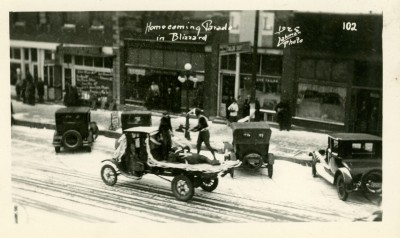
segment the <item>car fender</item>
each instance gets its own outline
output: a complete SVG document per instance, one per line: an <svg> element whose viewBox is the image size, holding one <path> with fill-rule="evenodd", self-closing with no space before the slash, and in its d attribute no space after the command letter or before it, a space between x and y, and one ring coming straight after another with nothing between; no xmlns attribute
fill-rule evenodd
<svg viewBox="0 0 400 238"><path fill-rule="evenodd" d="M344 167L340 168L339 168L335 175L334 185L335 184L336 184L337 177L341 174L343 175L344 181L346 188L347 191L349 192L353 191L352 186L352 179L353 181L350 171L346 168L342 168Z"/></svg>
<svg viewBox="0 0 400 238"><path fill-rule="evenodd" d="M108 159L100 161L102 162L103 166L107 164L113 166L116 171L120 171L119 170L116 164L116 160L114 159Z"/></svg>

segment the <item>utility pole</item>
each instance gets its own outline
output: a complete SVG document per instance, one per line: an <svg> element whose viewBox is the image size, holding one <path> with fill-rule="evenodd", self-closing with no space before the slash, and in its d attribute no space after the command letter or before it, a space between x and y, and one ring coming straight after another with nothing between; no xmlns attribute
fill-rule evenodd
<svg viewBox="0 0 400 238"><path fill-rule="evenodd" d="M258 65L258 58L257 54L258 48L258 42L259 22L259 10L256 10L255 22L254 39L253 44L252 65L252 73L251 84L250 113L250 121L254 121L255 117L255 112L256 86L256 82L257 72L259 68Z"/></svg>

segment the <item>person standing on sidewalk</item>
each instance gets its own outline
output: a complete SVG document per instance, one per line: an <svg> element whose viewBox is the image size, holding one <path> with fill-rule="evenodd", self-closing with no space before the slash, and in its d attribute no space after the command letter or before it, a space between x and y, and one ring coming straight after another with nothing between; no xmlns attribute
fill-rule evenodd
<svg viewBox="0 0 400 238"><path fill-rule="evenodd" d="M236 99L233 99L231 105L229 105L228 110L230 112L230 116L229 121L230 123L235 122L237 122L238 117L239 107L236 101Z"/></svg>
<svg viewBox="0 0 400 238"><path fill-rule="evenodd" d="M201 146L203 142L204 142L208 150L212 153L214 160L216 160L215 153L216 149L212 148L210 144L210 134L208 128L207 118L202 114L202 110L195 108L195 113L198 119L198 125L192 129L190 130L195 132L199 132L197 143L197 153L199 154L201 150Z"/></svg>
<svg viewBox="0 0 400 238"><path fill-rule="evenodd" d="M39 99L39 103L43 103L44 89L44 84L43 79L42 81L40 77L39 79L36 86L38 94Z"/></svg>

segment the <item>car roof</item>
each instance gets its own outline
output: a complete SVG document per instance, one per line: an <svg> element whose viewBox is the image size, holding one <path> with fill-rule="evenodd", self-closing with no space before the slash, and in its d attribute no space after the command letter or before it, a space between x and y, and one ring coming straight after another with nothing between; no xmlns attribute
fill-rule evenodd
<svg viewBox="0 0 400 238"><path fill-rule="evenodd" d="M349 141L381 141L382 139L382 138L375 135L373 135L362 133L331 133L333 134L329 134L329 136L334 138L338 140Z"/></svg>
<svg viewBox="0 0 400 238"><path fill-rule="evenodd" d="M65 108L61 108L56 111L56 114L75 113L86 113L90 112L90 108L88 107L67 107Z"/></svg>
<svg viewBox="0 0 400 238"><path fill-rule="evenodd" d="M124 111L120 114L125 115L132 115L130 114L137 115L148 115L150 114L151 116L151 112L149 111L132 110L131 110L127 111Z"/></svg>
<svg viewBox="0 0 400 238"><path fill-rule="evenodd" d="M132 132L141 133L154 134L158 133L158 127L141 126L137 126L139 127L135 127L129 128L123 131L126 132Z"/></svg>

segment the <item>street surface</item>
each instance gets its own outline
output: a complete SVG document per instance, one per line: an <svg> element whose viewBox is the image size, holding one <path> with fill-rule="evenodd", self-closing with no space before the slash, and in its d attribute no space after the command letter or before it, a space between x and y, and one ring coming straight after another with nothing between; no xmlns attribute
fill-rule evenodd
<svg viewBox="0 0 400 238"><path fill-rule="evenodd" d="M378 209L376 202L358 193L350 194L348 201L344 202L338 199L335 187L326 182L321 178L312 178L311 168L294 163L279 160L275 162L273 179L268 178L266 169L251 171L242 168L236 169L234 180L229 175L221 178L217 189L212 194L196 188L194 199L188 203L175 200L170 188L170 182L153 175L145 175L142 180L131 180L119 175L117 184L112 187L105 185L100 178L101 160L111 158L114 147L114 139L100 136L95 143L91 153L83 151L55 153L52 144L53 130L37 129L18 126L12 126L12 178L11 182L13 203L18 206L18 223L32 223L59 220L97 222L124 222L128 221L209 223L244 222L272 222L319 221L351 221L356 218L367 216Z"/></svg>

